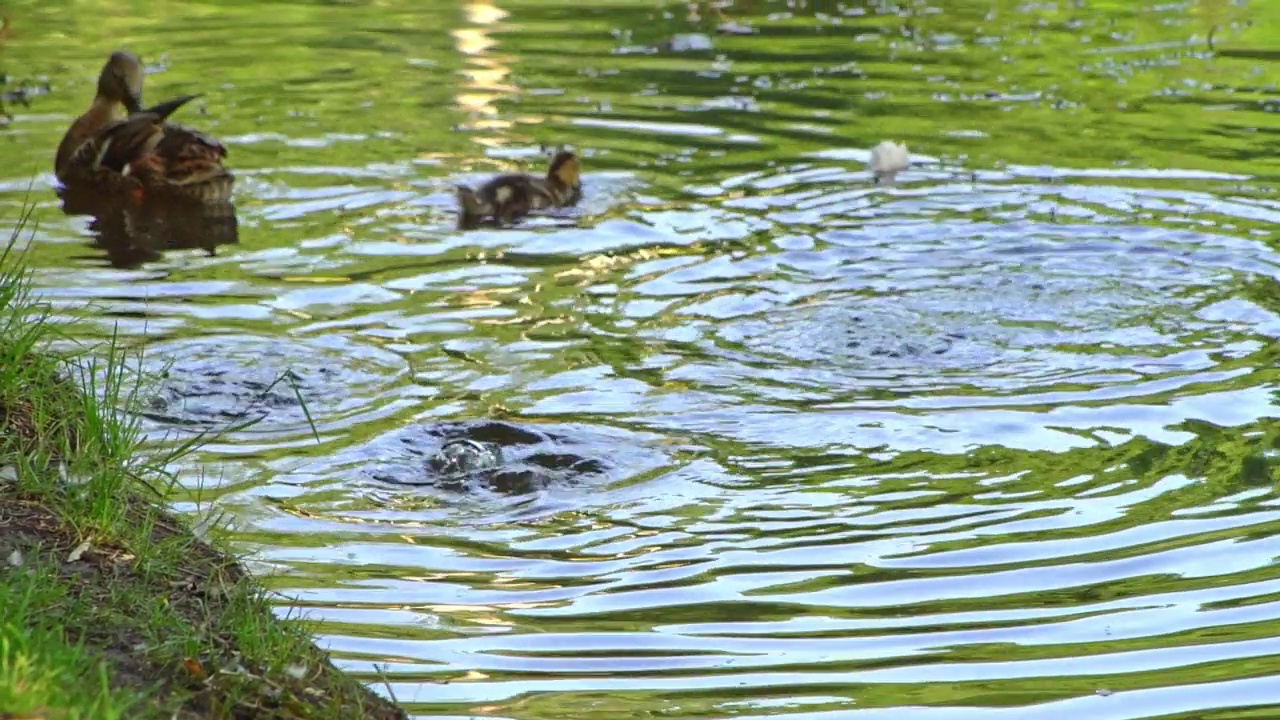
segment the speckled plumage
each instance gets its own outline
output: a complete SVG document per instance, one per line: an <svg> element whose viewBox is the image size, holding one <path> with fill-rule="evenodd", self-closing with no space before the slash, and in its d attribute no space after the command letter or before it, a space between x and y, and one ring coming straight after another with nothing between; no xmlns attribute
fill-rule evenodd
<svg viewBox="0 0 1280 720"><path fill-rule="evenodd" d="M580 161L573 153L562 151L554 157L544 178L525 174L504 174L493 178L474 190L465 186L457 187L460 226L471 226L486 218L492 217L499 225L507 225L535 210L551 207L570 207L581 200Z"/></svg>
<svg viewBox="0 0 1280 720"><path fill-rule="evenodd" d="M115 52L103 67L95 97L88 111L75 120L62 139L55 158L55 175L67 186L90 187L109 194L127 193L139 198L142 194L166 196L209 203L225 202L230 199L234 178L223 162L227 155L226 147L208 134L166 120L171 114L197 96L191 95L176 98L146 109L140 108L142 77L142 67L136 56L126 52Z"/></svg>

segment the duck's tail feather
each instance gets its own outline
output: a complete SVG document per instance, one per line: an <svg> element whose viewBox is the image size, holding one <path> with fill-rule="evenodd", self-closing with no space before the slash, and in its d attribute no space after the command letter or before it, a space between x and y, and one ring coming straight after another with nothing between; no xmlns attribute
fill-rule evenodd
<svg viewBox="0 0 1280 720"><path fill-rule="evenodd" d="M157 104L143 111L156 116L162 121L178 109L190 101L202 95L199 93L177 97Z"/></svg>
<svg viewBox="0 0 1280 720"><path fill-rule="evenodd" d="M489 210L472 189L466 186L460 185L456 185L456 192L460 216L465 219L477 219L489 214Z"/></svg>

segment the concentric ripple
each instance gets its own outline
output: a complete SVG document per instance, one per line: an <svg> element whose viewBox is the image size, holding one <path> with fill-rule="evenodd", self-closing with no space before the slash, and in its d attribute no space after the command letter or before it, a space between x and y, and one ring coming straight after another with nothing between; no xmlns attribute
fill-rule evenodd
<svg viewBox="0 0 1280 720"><path fill-rule="evenodd" d="M749 365L760 380L845 399L888 393L921 396L966 393L976 403L999 397L1021 403L1055 402L1058 393L1068 393L1074 403L1167 392L1174 387L1213 379L1223 359L1243 357L1262 348L1260 340L1280 333L1280 319L1275 310L1235 296L1240 281L1253 275L1280 279L1280 268L1266 243L1184 231L1155 234L1139 226L1112 225L1103 233L1087 226L1027 223L1014 230L987 225L940 223L914 237L881 238L875 229L818 233L813 249L753 258L753 272L771 278L758 283L789 302L751 303L752 292L718 293L712 301L700 300L697 283L687 289L695 300L678 311L686 316L716 318L714 335L736 379L751 381Z"/></svg>
<svg viewBox="0 0 1280 720"><path fill-rule="evenodd" d="M660 437L580 424L517 424L500 421L464 421L410 425L333 454L318 462L304 463L276 477L280 486L301 485L339 474L349 482L358 477L384 495L393 489L387 486L402 486L393 494L411 501L431 498L458 506L462 512L496 496L511 496L516 502L530 500L529 495L550 493L561 497L557 507L583 507L589 496L621 482L638 480L671 462ZM446 473L433 461L448 442L463 439L491 449L495 462L470 473Z"/></svg>
<svg viewBox="0 0 1280 720"><path fill-rule="evenodd" d="M403 358L394 353L338 336L292 340L229 334L150 343L144 355L147 418L160 425L204 429L230 426L252 420L260 430L278 430L347 419L367 408L386 387L402 380L409 370Z"/></svg>

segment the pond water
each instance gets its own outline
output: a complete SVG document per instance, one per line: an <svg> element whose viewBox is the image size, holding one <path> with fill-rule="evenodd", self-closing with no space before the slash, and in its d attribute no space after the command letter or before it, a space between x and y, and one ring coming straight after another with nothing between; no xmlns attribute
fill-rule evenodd
<svg viewBox="0 0 1280 720"><path fill-rule="evenodd" d="M183 511L221 511L288 613L305 613L338 662L423 717L563 718L772 716L799 719L1245 718L1280 715L1280 494L1276 491L1280 262L1277 250L1278 2L740 1L689 4L621 0L474 2L162 2L148 18L100 1L24 0L6 5L13 24L0 56L11 85L37 88L1 127L0 214L11 225L28 196L39 205L30 254L38 290L94 340L116 331L167 373L147 404L147 433L158 446L253 416L185 461ZM179 117L222 138L237 176L235 216L151 234L184 250L120 246L118 233L62 213L53 191L52 153L67 123L88 104L102 59L123 45L149 62L148 101L203 91ZM560 144L584 157L584 204L507 229L456 230L452 186L503 169L539 169ZM452 436L500 443L501 483L432 483L428 460ZM893 186L870 183L867 150L885 138L907 142L916 162Z"/></svg>

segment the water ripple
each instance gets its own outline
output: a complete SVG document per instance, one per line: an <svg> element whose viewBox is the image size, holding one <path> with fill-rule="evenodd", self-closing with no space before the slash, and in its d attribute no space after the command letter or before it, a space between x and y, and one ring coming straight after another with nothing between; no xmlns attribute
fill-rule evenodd
<svg viewBox="0 0 1280 720"><path fill-rule="evenodd" d="M839 718L1231 718L1275 716L1280 599L1276 340L1280 335L1272 96L1265 82L1280 5L1216 3L1121 5L848 2L832 6L764 0L676 5L524 2L422 8L394 0L377 4L241 6L169 3L164 36L144 16L43 4L5 47L6 71L49 76L51 88L0 130L12 150L0 203L15 213L31 187L44 212L28 249L38 293L84 338L144 347L156 383L145 428L156 444L252 418L194 456L180 511L223 511L284 611L302 611L339 662L424 717L577 718L628 716ZM237 175L238 242L207 252L169 251L132 269L114 265L85 218L61 216L52 195L48 153L91 95L102 36L129 39L146 58L172 52L148 79L148 94L206 93L188 120L226 141ZM507 229L456 230L453 185L508 171L540 172L559 146L583 157L584 202ZM455 435L501 444L503 464L485 476L440 476L429 460ZM914 161L891 185L876 185L865 165L882 139L907 141Z"/></svg>

